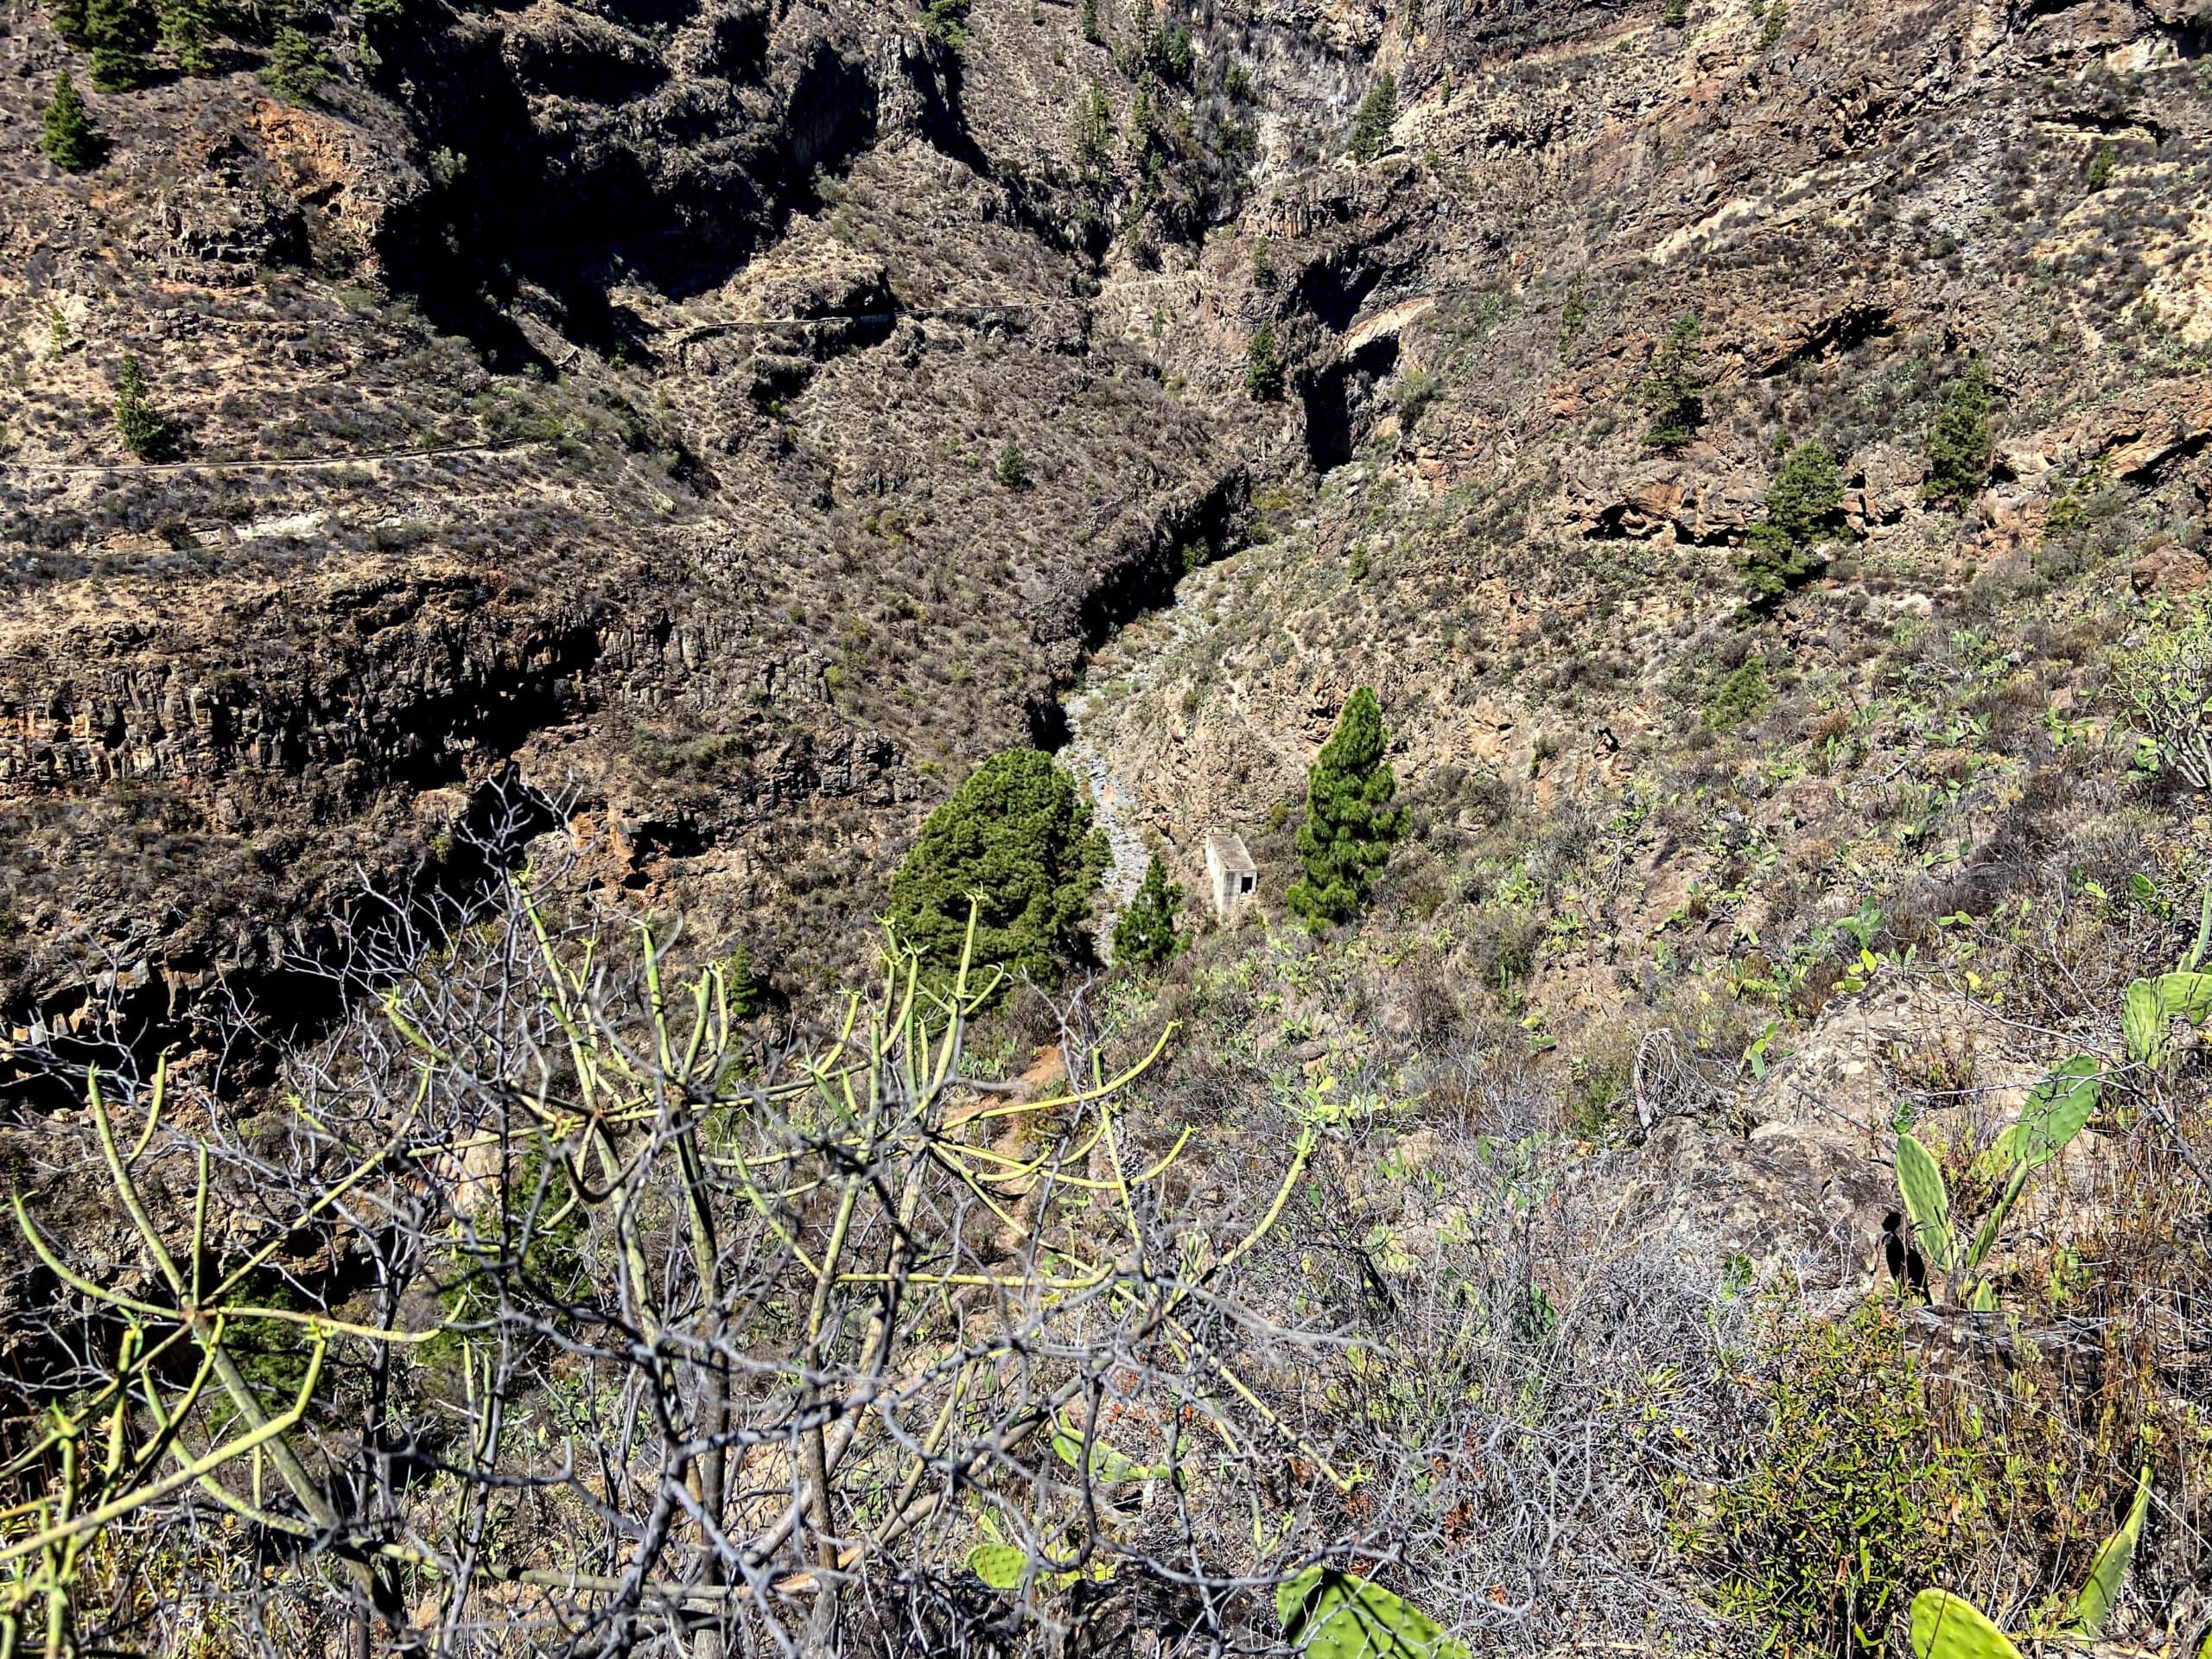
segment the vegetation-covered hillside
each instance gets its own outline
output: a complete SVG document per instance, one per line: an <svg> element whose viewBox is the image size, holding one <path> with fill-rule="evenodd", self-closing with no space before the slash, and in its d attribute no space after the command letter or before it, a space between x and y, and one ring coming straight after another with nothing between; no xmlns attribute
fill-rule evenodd
<svg viewBox="0 0 2212 1659"><path fill-rule="evenodd" d="M2173 0L1843 6L1828 0L894 0L57 1L0 18L0 1655L1089 1655L2212 1656L2212 460L2208 20ZM1256 874L1217 908L1208 843Z"/></svg>

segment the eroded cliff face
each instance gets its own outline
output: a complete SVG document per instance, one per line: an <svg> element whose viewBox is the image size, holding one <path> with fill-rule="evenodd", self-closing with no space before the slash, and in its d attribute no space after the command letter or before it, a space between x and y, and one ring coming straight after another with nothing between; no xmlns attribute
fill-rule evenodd
<svg viewBox="0 0 2212 1659"><path fill-rule="evenodd" d="M795 983L842 958L913 823L981 753L1058 735L1058 702L1089 651L1246 533L1256 492L1271 540L1217 574L1219 617L1128 711L1117 738L1167 837L1262 814L1288 789L1350 683L1380 683L1415 772L1489 760L1553 790L1603 785L1654 729L1679 643L1735 607L1731 554L1759 505L1779 431L1839 446L1877 613L2023 550L2065 479L2096 466L2190 506L2206 418L2199 21L2171 5L1692 6L1683 29L1647 7L1235 3L1102 10L1095 42L1077 6L979 0L965 13L822 3L562 6L339 16L325 43L340 73L308 107L283 105L237 67L92 100L112 148L94 172L64 175L31 149L40 101L72 54L38 16L10 24L4 87L7 620L0 625L0 789L10 866L0 1003L61 1019L118 975L179 1010L209 983L280 974L359 884L435 880L455 820L491 779L524 777L594 838L603 879L686 911ZM1963 536L1922 505L1912 445L1943 365L1974 351L1998 364L2009 411L2006 461ZM1708 416L1694 444L1657 455L1639 437L1638 389L1660 336L1697 314ZM175 425L168 460L123 454L106 414L126 351ZM1373 162L1343 157L1351 110L1383 72L1396 77L1395 124ZM1248 345L1269 323L1288 365L1281 404L1246 395Z"/></svg>
<svg viewBox="0 0 2212 1659"><path fill-rule="evenodd" d="M1689 768L1700 696L1747 655L1763 655L1783 690L1862 662L1894 629L1988 624L2012 598L2088 568L2082 503L2097 499L2113 543L2143 547L2105 578L2173 595L2202 585L2208 389L2201 180L2212 138L2197 63L2203 20L2172 8L1925 6L1891 9L1694 7L1680 29L1650 14L1555 9L1389 31L1376 51L1399 75L1395 149L1370 167L1323 169L1264 195L1192 280L1247 315L1277 311L1298 348L1306 448L1326 478L1268 515L1268 542L1194 588L1173 624L1137 632L1100 662L1101 732L1192 874L1199 830L1278 820L1352 685L1374 683L1389 712L1402 776L1466 828L1486 821L1465 787L1497 785L1536 808L1607 801L1653 766ZM1839 457L1845 488L1828 571L1752 629L1738 561L1786 448L1811 439ZM1928 499L1924 437L1945 385L1980 359L1995 384L2000 438L1987 485L1961 505ZM1703 416L1685 444L1650 443L1644 399L1661 341L1691 318ZM1759 833L1834 847L1855 831L1829 780L1802 777L1754 811ZM1630 932L1656 934L1690 887L1731 863L1673 848L1646 868L1650 903ZM1585 1014L1619 1007L1630 990L1608 974L1572 993ZM2049 688L2069 708L2092 701L2078 671ZM1263 236L1274 278L1255 283L1249 257ZM1991 821L2007 804L1986 788L1967 803Z"/></svg>
<svg viewBox="0 0 2212 1659"><path fill-rule="evenodd" d="M576 9L422 14L402 30L372 21L316 105L282 105L243 71L93 99L110 158L82 179L11 149L7 336L16 348L6 476L13 598L0 670L0 783L11 829L6 1001L19 1019L64 1019L120 982L176 1012L219 978L274 987L359 885L434 881L471 801L493 779L519 778L577 817L605 879L696 911L796 982L844 957L916 816L981 753L1056 735L1058 698L1090 639L1166 590L1194 546L1217 550L1237 538L1249 476L1238 420L1171 394L1142 342L1096 335L1097 274L1067 179L1028 185L980 150L963 110L1022 69L980 18L965 60L894 7ZM138 356L176 440L151 464L120 453L105 414L124 352ZM34 18L13 31L12 130L30 132L50 74L74 57ZM1009 133L1065 123L1053 87L1016 83L999 103ZM1018 484L995 480L1009 442L1027 459Z"/></svg>

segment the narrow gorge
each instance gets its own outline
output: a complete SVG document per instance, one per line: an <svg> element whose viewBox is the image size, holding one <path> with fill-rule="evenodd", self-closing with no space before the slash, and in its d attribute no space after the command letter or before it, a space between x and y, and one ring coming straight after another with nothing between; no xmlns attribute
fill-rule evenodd
<svg viewBox="0 0 2212 1659"><path fill-rule="evenodd" d="M0 20L0 1656L157 1656L1440 1659L1570 1655L2212 1658L2212 7L2190 0L19 0ZM1217 914L1205 840L1233 836L1252 886Z"/></svg>

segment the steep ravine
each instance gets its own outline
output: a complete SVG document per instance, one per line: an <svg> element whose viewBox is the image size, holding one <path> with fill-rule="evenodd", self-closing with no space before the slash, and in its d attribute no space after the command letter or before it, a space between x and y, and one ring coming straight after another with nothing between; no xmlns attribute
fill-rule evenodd
<svg viewBox="0 0 2212 1659"><path fill-rule="evenodd" d="M1058 759L1084 785L1096 822L1108 836L1113 861L1104 880L1098 933L1100 953L1110 960L1113 925L1136 890L1152 854L1158 849L1192 893L1203 835L1214 824L1167 823L1160 809L1160 779L1143 767L1143 753L1123 746L1133 705L1154 694L1163 674L1179 664L1185 646L1217 621L1216 611L1239 555L1230 555L1179 581L1166 605L1135 618L1091 658L1077 686L1063 705L1069 737Z"/></svg>

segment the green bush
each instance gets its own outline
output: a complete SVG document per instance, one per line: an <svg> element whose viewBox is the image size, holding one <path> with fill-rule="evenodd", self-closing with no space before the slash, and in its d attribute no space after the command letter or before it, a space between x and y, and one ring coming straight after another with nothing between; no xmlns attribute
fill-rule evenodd
<svg viewBox="0 0 2212 1659"><path fill-rule="evenodd" d="M959 963L973 894L976 908L976 962L1026 973L1040 985L1056 984L1066 965L1090 957L1088 924L1091 903L1109 858L1108 845L1073 779L1040 751L1006 751L984 762L929 819L892 881L889 919L899 938L936 969L949 972Z"/></svg>
<svg viewBox="0 0 2212 1659"><path fill-rule="evenodd" d="M1396 115L1396 91L1395 77L1386 73L1363 98L1356 112L1347 145L1348 154L1356 161L1363 163L1373 160L1389 140Z"/></svg>
<svg viewBox="0 0 2212 1659"><path fill-rule="evenodd" d="M2115 167L2117 156L2116 146L2111 141L2100 145L2093 158L2087 178L2087 188L2093 193L2101 191L2109 182Z"/></svg>
<svg viewBox="0 0 2212 1659"><path fill-rule="evenodd" d="M1000 453L995 468L995 477L997 483L1007 489L1018 491L1026 488L1031 481L1025 456L1015 440L1009 438Z"/></svg>
<svg viewBox="0 0 2212 1659"><path fill-rule="evenodd" d="M1392 394L1402 428L1409 433L1416 426L1423 413L1442 393L1442 382L1437 374L1426 369L1415 368L1402 375Z"/></svg>
<svg viewBox="0 0 2212 1659"><path fill-rule="evenodd" d="M1810 1654L1885 1651L1889 1624L1922 1584L1948 1580L1953 1550L1963 1556L1984 1505L1980 1449L1937 1434L1893 1306L1870 1301L1835 1321L1808 1319L1777 1332L1770 1351L1771 1370L1760 1385L1768 1421L1738 1478L1724 1484L1681 1526L1680 1542L1716 1580L1719 1611L1771 1637L1773 1651Z"/></svg>
<svg viewBox="0 0 2212 1659"><path fill-rule="evenodd" d="M2201 612L2171 626L2155 626L2136 643L2113 657L2107 680L2108 693L2126 721L2152 752L2159 767L2172 772L2197 790L2212 789L2212 618Z"/></svg>
<svg viewBox="0 0 2212 1659"><path fill-rule="evenodd" d="M1478 980L1491 990L1503 994L1531 977L1548 931L1548 918L1528 906L1493 903L1478 907L1465 923L1468 962Z"/></svg>
<svg viewBox="0 0 2212 1659"><path fill-rule="evenodd" d="M970 0L925 0L923 25L925 35L944 43L957 54L965 49Z"/></svg>
<svg viewBox="0 0 2212 1659"><path fill-rule="evenodd" d="M1252 335L1249 345L1246 385L1249 395L1255 400L1265 402L1279 400L1284 392L1284 367L1272 322L1262 322Z"/></svg>
<svg viewBox="0 0 2212 1659"><path fill-rule="evenodd" d="M81 48L86 45L88 20L87 0L53 0L49 11L50 20L56 33L70 45Z"/></svg>
<svg viewBox="0 0 2212 1659"><path fill-rule="evenodd" d="M497 1322L503 1293L549 1313L587 1305L595 1286L588 1255L589 1210L569 1177L568 1163L542 1141L520 1141L503 1160L504 1167L482 1178L484 1189L470 1220L476 1238L437 1266L435 1294L450 1324L414 1351L416 1365L444 1374L464 1388L465 1343Z"/></svg>
<svg viewBox="0 0 2212 1659"><path fill-rule="evenodd" d="M43 130L38 146L55 165L67 170L83 170L97 164L105 148L103 140L90 119L83 98L66 69L58 75L53 95L43 111Z"/></svg>
<svg viewBox="0 0 2212 1659"><path fill-rule="evenodd" d="M1923 491L1930 501L1959 504L1972 499L1987 480L1993 440L1991 416L1992 400L1986 368L1978 359L1948 389L1926 437L1926 451L1929 470Z"/></svg>
<svg viewBox="0 0 2212 1659"><path fill-rule="evenodd" d="M1185 899L1180 885L1171 880L1160 857L1151 856L1139 889L1116 923L1113 937L1116 960L1152 967L1166 963L1182 945L1174 921Z"/></svg>
<svg viewBox="0 0 2212 1659"><path fill-rule="evenodd" d="M1306 820L1295 836L1304 872L1286 894L1289 906L1317 932L1352 916L1407 825L1407 812L1393 805L1396 785L1394 772L1383 760L1385 737L1378 702L1371 689L1361 686L1348 699L1334 733L1309 770Z"/></svg>
<svg viewBox="0 0 2212 1659"><path fill-rule="evenodd" d="M1561 308L1559 338L1560 348L1563 352L1569 348L1586 329L1589 308L1583 277L1577 276L1570 285Z"/></svg>
<svg viewBox="0 0 2212 1659"><path fill-rule="evenodd" d="M1772 704L1773 694L1763 657L1754 655L1719 682L1704 706L1703 724L1708 730L1732 731L1763 715Z"/></svg>
<svg viewBox="0 0 2212 1659"><path fill-rule="evenodd" d="M1748 531L1741 562L1755 607L1770 607L1825 567L1827 559L1822 544L1840 531L1843 486L1834 456L1819 442L1808 442L1792 449L1766 496L1764 519Z"/></svg>

